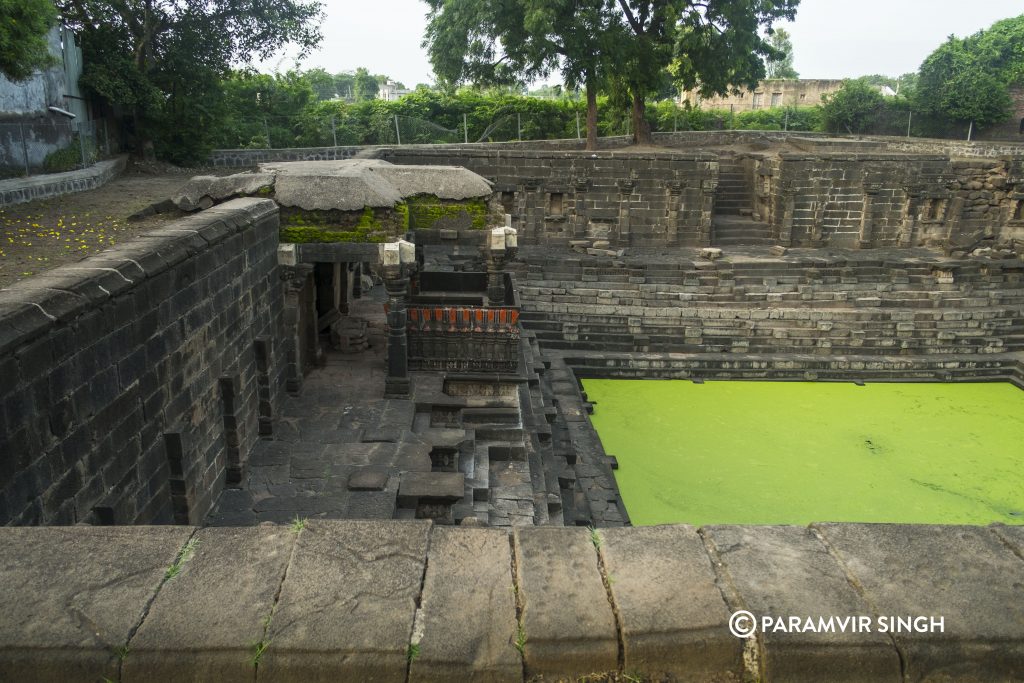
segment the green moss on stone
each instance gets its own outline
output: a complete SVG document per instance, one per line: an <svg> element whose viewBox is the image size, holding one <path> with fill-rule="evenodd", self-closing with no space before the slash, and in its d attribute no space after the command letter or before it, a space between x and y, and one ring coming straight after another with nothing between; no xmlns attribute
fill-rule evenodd
<svg viewBox="0 0 1024 683"><path fill-rule="evenodd" d="M407 199L408 223L409 229L433 229L438 221L449 219L453 221L468 220L470 229L485 229L488 224L488 212L486 202L478 199L456 202L444 203L435 196L429 195L424 195Z"/></svg>
<svg viewBox="0 0 1024 683"><path fill-rule="evenodd" d="M376 230L332 230L309 226L291 226L280 229L280 241L284 243L324 243L347 242L364 242L375 243L387 241L390 237L387 233Z"/></svg>

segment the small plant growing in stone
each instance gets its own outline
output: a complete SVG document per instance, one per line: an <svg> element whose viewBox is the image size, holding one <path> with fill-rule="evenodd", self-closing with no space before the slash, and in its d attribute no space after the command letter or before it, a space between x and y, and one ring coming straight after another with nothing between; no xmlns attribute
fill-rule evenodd
<svg viewBox="0 0 1024 683"><path fill-rule="evenodd" d="M300 518L297 514L290 526L290 529L292 532L297 534L306 528L307 522L308 520L305 518Z"/></svg>
<svg viewBox="0 0 1024 683"><path fill-rule="evenodd" d="M251 662L254 667L258 666L263 655L269 646L270 642L268 641L260 641L253 644L253 650L254 650Z"/></svg>
<svg viewBox="0 0 1024 683"><path fill-rule="evenodd" d="M417 643L409 643L407 650L407 660L410 664L415 661L418 657L420 653L420 645Z"/></svg>
<svg viewBox="0 0 1024 683"><path fill-rule="evenodd" d="M595 528L592 527L589 529L590 533L590 539L592 543L596 549L600 549L602 545L602 540L599 531Z"/></svg>
<svg viewBox="0 0 1024 683"><path fill-rule="evenodd" d="M198 538L192 538L185 545L174 562L165 573L165 580L170 580L177 576L181 571L185 563L192 557L199 542Z"/></svg>
<svg viewBox="0 0 1024 683"><path fill-rule="evenodd" d="M120 661L124 661L126 659L129 652L129 647L126 645L122 645L115 649L114 653Z"/></svg>
<svg viewBox="0 0 1024 683"><path fill-rule="evenodd" d="M525 647L527 640L526 632L521 623L517 627L516 638L514 644L521 655L525 656Z"/></svg>

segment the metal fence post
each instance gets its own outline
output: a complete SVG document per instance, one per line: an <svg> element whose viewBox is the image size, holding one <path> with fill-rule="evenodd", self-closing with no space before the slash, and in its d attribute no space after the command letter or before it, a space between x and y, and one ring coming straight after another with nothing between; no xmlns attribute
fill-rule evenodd
<svg viewBox="0 0 1024 683"><path fill-rule="evenodd" d="M86 146L85 142L86 130L86 122L79 122L78 126L81 167L83 169L88 166L88 161L86 153Z"/></svg>
<svg viewBox="0 0 1024 683"><path fill-rule="evenodd" d="M394 116L395 129L396 131L397 144L401 146L401 142L399 124L398 116L396 113Z"/></svg>
<svg viewBox="0 0 1024 683"><path fill-rule="evenodd" d="M521 123L521 114L517 112L517 140L520 141L522 140Z"/></svg>
<svg viewBox="0 0 1024 683"><path fill-rule="evenodd" d="M336 132L336 117L332 115L331 119L331 123L333 143L336 148L338 146Z"/></svg>
<svg viewBox="0 0 1024 683"><path fill-rule="evenodd" d="M468 145L468 131L467 114L463 112L464 143Z"/></svg>
<svg viewBox="0 0 1024 683"><path fill-rule="evenodd" d="M908 139L909 138L911 137L911 129L912 115L913 113L911 109L908 114L907 135Z"/></svg>
<svg viewBox="0 0 1024 683"><path fill-rule="evenodd" d="M264 115L263 120L268 149L272 149L269 127L268 125L266 116Z"/></svg>
<svg viewBox="0 0 1024 683"><path fill-rule="evenodd" d="M576 124L577 136L578 140L581 139L581 134L580 121L579 112L577 111L575 116L576 120Z"/></svg>
<svg viewBox="0 0 1024 683"><path fill-rule="evenodd" d="M24 124L19 124L19 131L21 135L23 150L23 154L26 176L31 175L27 145L27 140L25 135Z"/></svg>

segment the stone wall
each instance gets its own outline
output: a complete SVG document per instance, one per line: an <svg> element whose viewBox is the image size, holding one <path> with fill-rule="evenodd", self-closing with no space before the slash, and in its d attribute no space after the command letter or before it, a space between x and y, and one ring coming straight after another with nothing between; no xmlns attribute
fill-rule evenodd
<svg viewBox="0 0 1024 683"><path fill-rule="evenodd" d="M125 170L128 156L124 155L110 160L100 161L85 169L0 181L0 207L51 197L99 188Z"/></svg>
<svg viewBox="0 0 1024 683"><path fill-rule="evenodd" d="M439 149L401 147L382 150L381 157L395 164L434 164L463 166L491 180L507 213L511 213L521 244L565 244L574 239L606 240L615 247L666 245L694 246L708 243L710 236L710 221L717 168L717 155L645 152L627 154L498 149L488 147Z"/></svg>
<svg viewBox="0 0 1024 683"><path fill-rule="evenodd" d="M933 378L944 378L943 365L931 362L942 357L967 357L965 368L984 361L1001 368L998 355L1024 352L1024 265L1019 260L895 258L891 251L884 260L854 252L857 256L790 256L746 262L727 258L713 262L678 259L625 259L618 265L593 257L555 259L529 253L527 272L519 276L524 326L535 333L543 348L568 353L656 353L725 354L714 361L721 367L773 354L826 360L835 356L862 356L860 365L847 370L864 370L874 357L896 356L907 360L891 367L909 373L916 362L931 364L921 370ZM816 365L794 366L795 370L815 372ZM609 362L609 368L629 365Z"/></svg>
<svg viewBox="0 0 1024 683"><path fill-rule="evenodd" d="M434 527L427 522L299 521L295 524L237 528L0 528L0 596L6 611L0 626L0 679L23 681L113 680L438 681L634 680L842 682L926 680L1017 681L1024 667L1023 528L872 524L813 524L809 526L668 526L595 530L545 527L505 530ZM749 641L732 634L731 616L744 609L759 624ZM867 618L867 628L838 628L847 617ZM788 617L813 621L814 630L791 627Z"/></svg>
<svg viewBox="0 0 1024 683"><path fill-rule="evenodd" d="M0 470L0 524L116 524L195 523L203 519L226 480L237 476L258 436L271 430L274 410L284 379L281 283L277 271L278 219L276 205L270 200L239 199L172 224L80 262L52 270L0 292Z"/></svg>

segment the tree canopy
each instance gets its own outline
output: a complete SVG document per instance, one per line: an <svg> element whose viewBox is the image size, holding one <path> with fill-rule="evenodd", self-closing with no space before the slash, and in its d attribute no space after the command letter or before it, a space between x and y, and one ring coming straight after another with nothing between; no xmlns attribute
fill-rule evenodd
<svg viewBox="0 0 1024 683"><path fill-rule="evenodd" d="M49 52L46 37L48 31L56 22L57 17L55 8L50 0L0 0L0 73L13 81L21 81L30 77L35 70L50 66L55 60Z"/></svg>
<svg viewBox="0 0 1024 683"><path fill-rule="evenodd" d="M739 86L753 88L765 75L764 57L778 57L777 52L761 34L761 29L771 29L774 21L794 19L798 0L618 0L619 30L627 38L620 39L621 57L616 60L615 69L627 87L633 103L632 112L634 138L637 143L650 142L650 130L644 113L646 98L656 91L663 71L670 67L679 85L685 89L697 89L703 97L723 94Z"/></svg>
<svg viewBox="0 0 1024 683"><path fill-rule="evenodd" d="M766 60L766 76L770 79L796 79L800 76L793 66L793 57L794 49L788 32L781 28L775 30L771 35L769 42L772 48L778 53L774 56L769 56Z"/></svg>
<svg viewBox="0 0 1024 683"><path fill-rule="evenodd" d="M568 88L586 88L588 105L587 124L588 148L596 148L596 104L597 90L604 75L609 48L608 29L612 19L606 0L426 0L431 7L424 45L428 48L436 76L444 84L468 83L505 86L523 84L559 70Z"/></svg>
<svg viewBox="0 0 1024 683"><path fill-rule="evenodd" d="M322 6L314 0L57 0L57 7L64 20L81 34L83 49L88 55L81 81L82 86L109 104L126 106L132 111L138 144L144 151L152 144L159 156L175 161L194 161L205 153L210 125L218 120L217 111L223 97L219 81L229 73L232 64L246 64L269 57L286 44L297 44L304 55L321 40L318 25Z"/></svg>
<svg viewBox="0 0 1024 683"><path fill-rule="evenodd" d="M925 113L957 122L973 122L976 127L984 127L1006 119L1010 112L1011 102L1008 90L1009 86L1024 82L1024 16L998 21L987 29L963 39L951 36L925 60L921 67L915 93L915 103Z"/></svg>

